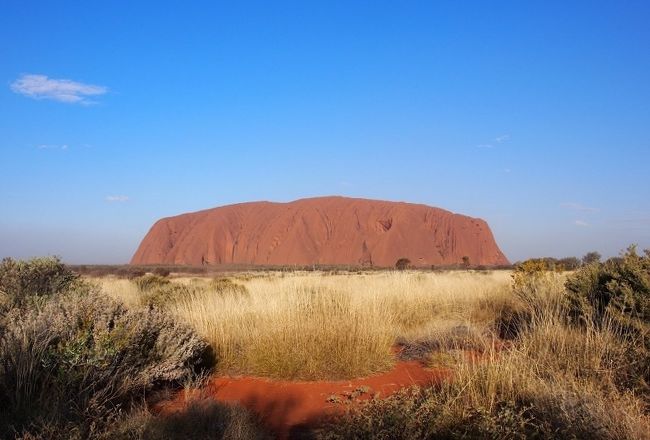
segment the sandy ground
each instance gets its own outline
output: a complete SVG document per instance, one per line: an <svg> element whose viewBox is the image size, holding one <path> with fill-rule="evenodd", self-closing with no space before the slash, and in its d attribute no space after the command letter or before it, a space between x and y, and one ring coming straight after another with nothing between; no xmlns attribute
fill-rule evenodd
<svg viewBox="0 0 650 440"><path fill-rule="evenodd" d="M232 377L224 376L212 378L200 394L224 402L237 402L256 414L266 428L280 439L300 438L309 428L317 425L328 417L342 412L351 405L357 404L363 400L386 397L401 389L415 385L422 386L432 385L449 378L453 372L448 369L429 369L417 361L399 361L390 371L364 378L339 381L315 381L307 382L276 380L264 378L245 376ZM186 398L181 392L175 399L158 405L156 409L163 413L183 410Z"/></svg>

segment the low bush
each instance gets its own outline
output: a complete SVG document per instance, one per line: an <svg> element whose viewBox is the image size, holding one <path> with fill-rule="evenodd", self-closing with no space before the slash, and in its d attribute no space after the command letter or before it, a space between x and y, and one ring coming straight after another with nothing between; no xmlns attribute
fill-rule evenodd
<svg viewBox="0 0 650 440"><path fill-rule="evenodd" d="M621 325L630 329L638 329L650 323L650 254L647 250L644 256L637 255L636 247L632 246L618 259L611 259L604 263L594 262L585 266L568 279L566 284L567 296L573 315L583 319L592 319L596 324L601 323L606 317L614 319Z"/></svg>
<svg viewBox="0 0 650 440"><path fill-rule="evenodd" d="M4 331L0 338L0 411L4 416L0 423L0 438L18 434L40 436L52 431L54 437L86 438L92 437L103 429L135 400L143 398L146 392L160 385L181 382L210 363L207 344L188 328L176 323L156 309L129 311L120 304L95 292L73 292L53 296L42 308L12 309L6 317Z"/></svg>
<svg viewBox="0 0 650 440"><path fill-rule="evenodd" d="M62 263L58 257L44 257L23 261L18 261L11 258L4 258L0 264L0 292L4 297L5 306L10 308L23 306L27 302L47 297L66 291L79 281L79 276Z"/></svg>
<svg viewBox="0 0 650 440"><path fill-rule="evenodd" d="M584 266L569 278L566 283L566 300L570 315L575 321L586 327L609 328L616 334L621 344L630 348L624 361L625 374L617 377L619 385L631 388L650 398L650 254L647 250L643 256L637 254L636 247L632 246L619 258L611 259L603 263L596 261Z"/></svg>

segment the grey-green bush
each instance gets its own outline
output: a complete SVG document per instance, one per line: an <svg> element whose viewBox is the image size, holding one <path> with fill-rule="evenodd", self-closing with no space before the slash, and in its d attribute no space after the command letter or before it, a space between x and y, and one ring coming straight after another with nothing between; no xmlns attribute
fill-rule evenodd
<svg viewBox="0 0 650 440"><path fill-rule="evenodd" d="M5 307L14 307L21 306L33 299L46 297L66 291L79 281L78 275L65 266L58 257L44 257L23 261L18 261L11 258L4 258L0 264L0 295L4 296Z"/></svg>
<svg viewBox="0 0 650 440"><path fill-rule="evenodd" d="M53 297L41 308L16 308L10 311L5 320L5 329L0 338L0 411L3 415L0 425L0 437L8 437L13 433L39 435L52 430L59 436L87 438L102 430L121 411L128 409L134 399L143 398L146 392L161 384L180 382L192 376L196 370L205 366L208 359L208 345L187 327L177 324L160 311L152 308L134 311L127 310L120 304L96 292L71 292Z"/></svg>

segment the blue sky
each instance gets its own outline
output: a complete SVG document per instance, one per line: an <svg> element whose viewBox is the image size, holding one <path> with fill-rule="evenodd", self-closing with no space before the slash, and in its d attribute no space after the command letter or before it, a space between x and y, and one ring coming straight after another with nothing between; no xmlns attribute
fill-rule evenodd
<svg viewBox="0 0 650 440"><path fill-rule="evenodd" d="M650 2L450 2L182 2L37 2L4 0L0 15L0 258L55 254L75 263L126 263L151 224L160 217L232 203L256 200L287 201L304 197L334 194L423 203L488 220L503 251L513 261L533 256L581 255L592 249L612 256L631 243L650 248L650 25Z"/></svg>

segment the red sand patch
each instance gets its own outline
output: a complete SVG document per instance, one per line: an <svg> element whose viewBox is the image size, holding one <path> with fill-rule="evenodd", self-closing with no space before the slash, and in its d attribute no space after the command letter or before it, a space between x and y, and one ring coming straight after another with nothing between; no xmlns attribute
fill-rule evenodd
<svg viewBox="0 0 650 440"><path fill-rule="evenodd" d="M353 400L364 400L374 397L385 397L403 388L415 385L424 386L435 384L450 377L452 373L449 369L427 369L419 362L415 361L397 362L392 370L366 378L338 381L325 381L303 382L273 380L255 377L215 377L210 381L201 394L223 402L237 402L257 414L265 427L282 439L290 438L307 427L312 426L327 417L343 411L348 405L333 402L331 397L336 396L343 402L351 401L348 396L356 390L367 390ZM173 401L157 407L162 413L182 410L186 400L182 393Z"/></svg>

